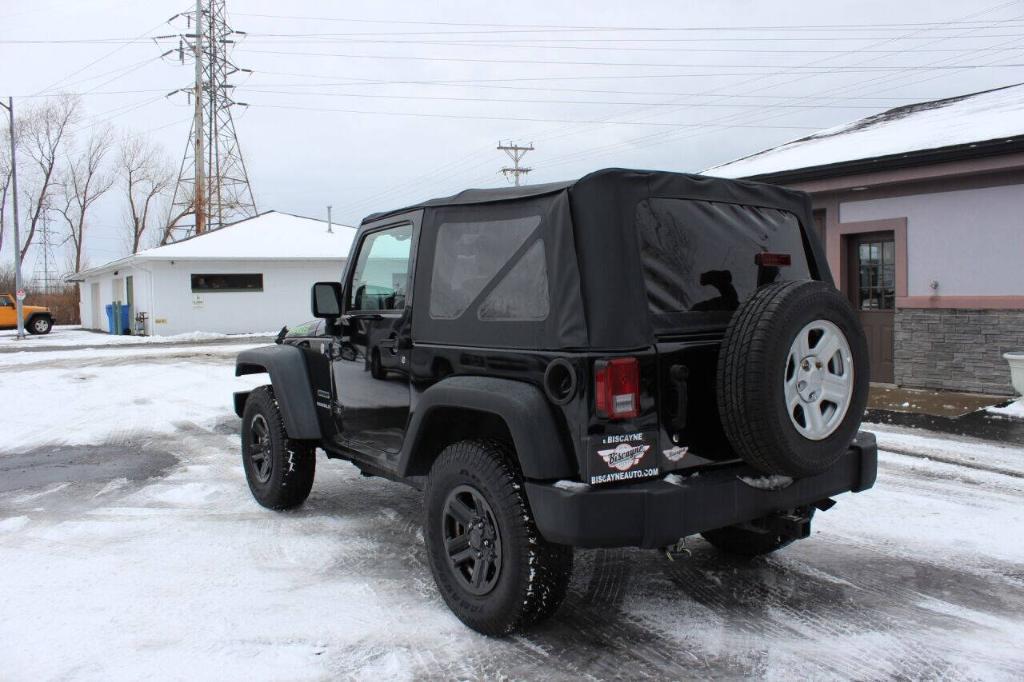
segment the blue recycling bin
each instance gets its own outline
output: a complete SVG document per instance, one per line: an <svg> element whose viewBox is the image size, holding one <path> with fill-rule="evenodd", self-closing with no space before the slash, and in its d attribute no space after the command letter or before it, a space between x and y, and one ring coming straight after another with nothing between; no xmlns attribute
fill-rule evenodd
<svg viewBox="0 0 1024 682"><path fill-rule="evenodd" d="M115 324L115 314L114 310L115 306L112 304L105 305L105 310L108 322L108 333L112 335L118 335L131 332L131 319L130 306L125 304L119 305L120 311L120 326Z"/></svg>

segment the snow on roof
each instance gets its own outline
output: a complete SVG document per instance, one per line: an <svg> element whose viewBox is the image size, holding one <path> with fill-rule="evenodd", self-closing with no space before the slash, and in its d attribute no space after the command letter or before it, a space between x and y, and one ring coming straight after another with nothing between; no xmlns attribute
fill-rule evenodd
<svg viewBox="0 0 1024 682"><path fill-rule="evenodd" d="M1014 137L1024 134L1024 83L961 96L903 106L835 127L702 171L707 175L731 178L749 177L905 153Z"/></svg>
<svg viewBox="0 0 1024 682"><path fill-rule="evenodd" d="M215 230L174 243L140 251L135 254L77 274L73 279L139 260L342 260L347 257L356 232L355 227L333 224L332 233L328 233L326 221L273 211L267 211L257 216L239 221Z"/></svg>
<svg viewBox="0 0 1024 682"><path fill-rule="evenodd" d="M216 230L178 242L137 252L136 258L151 259L342 259L347 256L356 231L353 227L334 224L332 233L328 233L326 221L272 211L268 211L255 217L237 222Z"/></svg>

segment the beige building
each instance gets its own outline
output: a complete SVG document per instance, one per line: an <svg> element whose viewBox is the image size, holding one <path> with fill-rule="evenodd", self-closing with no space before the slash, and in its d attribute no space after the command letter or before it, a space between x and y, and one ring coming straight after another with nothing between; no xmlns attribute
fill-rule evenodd
<svg viewBox="0 0 1024 682"><path fill-rule="evenodd" d="M869 337L873 380L912 387L937 388L1004 394L1011 393L1009 371L1002 352L1024 349L1024 84L904 106L827 130L706 170L704 174L782 184L809 192L813 198L815 217L836 283L858 309Z"/></svg>

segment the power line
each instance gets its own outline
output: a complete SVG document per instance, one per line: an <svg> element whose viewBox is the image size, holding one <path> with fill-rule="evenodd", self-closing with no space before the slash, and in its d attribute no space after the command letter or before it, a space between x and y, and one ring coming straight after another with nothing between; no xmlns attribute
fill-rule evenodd
<svg viewBox="0 0 1024 682"><path fill-rule="evenodd" d="M465 97L395 94L341 93L335 92L293 92L255 88L246 88L246 92L260 94L276 94L292 96L296 95L318 97L340 97L362 99L384 99L500 103L603 105L634 105L654 107L670 106L678 108L678 102L652 102L601 100L543 99L531 99L488 97ZM784 108L817 109L829 108L846 109L864 109L877 110L877 105L837 104L782 104L773 105ZM744 108L752 108L763 109L765 105L756 103L741 103L717 102L701 103L689 103L687 107Z"/></svg>
<svg viewBox="0 0 1024 682"><path fill-rule="evenodd" d="M540 49L634 50L649 51L660 51L671 48L615 47L615 43L689 43L756 42L826 42L883 40L891 36L837 36L833 35L813 36L779 36L757 37L718 36L706 38L546 38L542 37L490 39L480 38L465 40L399 40L395 37L440 36L463 35L458 32L420 32L414 33L376 32L352 33L247 33L246 42L278 44L315 42L320 43L445 45L452 46L501 46ZM114 44L125 46L139 43L140 39L120 38L74 38L70 39L0 39L0 44L23 45L69 45ZM900 36L896 40L967 39L979 39L1022 36L1020 33L987 33L978 36L934 35L924 37ZM687 48L687 51L704 52L759 51L755 49L742 50L726 48ZM773 50L770 52L841 52L845 50L837 49L814 50L802 49ZM1024 24L992 26L992 30L1024 28ZM150 39L157 42L178 36L155 36ZM957 48L929 50L934 52L953 51ZM590 43L594 45L568 45L564 43ZM500 31L502 37L508 32Z"/></svg>
<svg viewBox="0 0 1024 682"><path fill-rule="evenodd" d="M88 63L33 94L39 94L51 91L68 80L117 53L125 47L141 40L157 29L164 25L166 21L161 22L141 33L139 35L111 51Z"/></svg>
<svg viewBox="0 0 1024 682"><path fill-rule="evenodd" d="M671 130L661 131L623 142L606 145L597 149L578 151L555 159L544 165L549 168L556 165L561 165L570 161L577 160L601 152L606 153L611 149L627 147L636 145L638 141L651 140L652 144L657 141L661 141L670 136L674 137L685 130ZM1013 2L1007 2L1002 5L985 10L972 16L976 16L998 10L1013 4ZM586 128L588 124L572 125L559 136L569 135L573 128ZM912 37L912 33L905 36L897 36L872 46L883 45L887 42L892 42L907 37ZM756 89L754 92L771 88L777 88L779 84L768 81L768 84ZM705 132L707 128L691 130L685 137L691 137ZM738 113L723 117L720 121L725 123L744 114ZM758 82L757 78L734 84L728 87L735 87ZM836 57L826 57L807 66L820 66L825 62ZM782 74L780 73L773 73L762 76L761 80L768 77ZM721 90L723 88L717 88L704 94L710 94ZM798 81L798 79L790 79L782 84ZM644 107L638 107L637 111L642 111ZM771 105L767 105L765 109L771 109ZM749 127L744 124L737 127ZM851 50L851 54L859 51ZM688 106L681 106L682 110ZM802 100L798 96L796 100Z"/></svg>
<svg viewBox="0 0 1024 682"><path fill-rule="evenodd" d="M856 30L872 28L888 28L892 30L902 30L908 27L945 27L963 24L985 24L989 22L956 21L857 24L757 25L735 26L690 26L676 27L584 25L507 24L503 23L478 23L439 21L424 21L387 19L379 20L356 18L268 14L239 12L235 14L242 16L281 19L405 25L422 25L495 28L510 29L514 28L547 31L644 31L663 32L678 31L682 32L767 30L779 31L828 30Z"/></svg>
<svg viewBox="0 0 1024 682"><path fill-rule="evenodd" d="M643 146L649 146L653 144L664 144L666 137L673 136L673 131L654 133L622 142L592 149L588 151L580 151L552 159L546 166L550 167L564 164L598 154L604 155L617 148ZM738 113L721 118L722 123L729 127L729 121L742 120L749 121L751 117ZM874 82L880 79L886 79L903 78L902 74L890 74L861 81L861 84ZM968 16L977 16L995 11L1014 4L1012 1ZM767 84L754 91L778 87L780 84ZM761 118L760 121L772 120L784 114L778 113L767 118ZM694 137L699 132L692 132L681 139L688 139ZM859 84L840 88L840 92L847 90ZM795 78L782 84L796 82ZM825 92L837 92L833 89ZM797 96L797 101L804 98ZM746 127L744 124L736 127ZM770 105L765 108L771 109ZM868 60L878 59L876 57Z"/></svg>
<svg viewBox="0 0 1024 682"><path fill-rule="evenodd" d="M630 121L608 121L496 116L464 115L415 112L399 112L377 111L316 107L306 107L287 105L278 105L253 102L249 106L259 107L263 109L276 109L319 112L328 112L393 116L457 119L462 120L481 120L567 123L578 124L596 123L635 126L649 126L687 128L719 127L720 124L709 122L686 123L664 122ZM797 130L808 130L817 129L813 126L768 126L774 128ZM762 128L765 126L744 126Z"/></svg>
<svg viewBox="0 0 1024 682"><path fill-rule="evenodd" d="M598 79L603 77L569 76L568 77L536 78L441 80L382 80L353 78L346 82L288 83L287 87L314 87L360 85L420 85L464 88L470 86L487 89L491 88L529 91L594 93L691 97L717 97L769 99L786 99L789 95L761 95L733 92L716 95L705 92L638 91L628 90L552 88L523 86L497 85L502 82L525 82L535 80L577 80ZM325 80L334 80L338 76L328 76L317 74L260 70L254 73L255 76L276 75ZM868 99L891 101L918 101L914 98L900 97L852 97L843 99L862 101ZM635 80L645 78L660 78L664 76L620 76L608 78L631 78ZM265 87L281 86L279 84L264 84Z"/></svg>
<svg viewBox="0 0 1024 682"><path fill-rule="evenodd" d="M602 66L635 68L639 67L652 68L741 68L788 69L802 70L819 68L814 66L788 65L696 63L689 64L671 63L642 63L556 60L502 59L459 57L433 57L410 55L370 55L362 54L259 50L249 50L250 53L276 55L388 60L504 64L532 64L578 66ZM940 67L914 66L880 66L874 67L837 65L829 67L829 73L868 71L894 71L942 69L965 69L988 68L990 65L965 64ZM1017 67L1024 66L1024 63L1000 65L998 66ZM735 74L714 74L718 75L737 75Z"/></svg>
<svg viewBox="0 0 1024 682"><path fill-rule="evenodd" d="M606 45L568 45L520 43L511 43L504 41L441 41L411 40L344 40L320 40L312 41L318 44L339 43L349 45L371 44L376 45L397 45L436 46L478 48L504 48L536 50L573 50L589 52L665 52L695 54L706 53L751 54L777 54L786 55L809 54L832 54L849 52L849 48L820 48L816 49L794 48L779 49L716 47L637 47ZM982 52L995 48L962 48L951 47L914 50L923 53L945 53ZM311 41L307 39L263 41L257 38L248 37L246 44L264 44L273 45L298 44L309 45ZM875 50L869 49L857 49L858 53L902 54L904 49ZM1009 34L987 35L980 38L990 38L1003 36L1024 37L1023 34Z"/></svg>

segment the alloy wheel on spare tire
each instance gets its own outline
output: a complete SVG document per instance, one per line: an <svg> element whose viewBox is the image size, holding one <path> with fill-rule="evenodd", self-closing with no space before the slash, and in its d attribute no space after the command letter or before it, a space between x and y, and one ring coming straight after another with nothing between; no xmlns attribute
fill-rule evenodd
<svg viewBox="0 0 1024 682"><path fill-rule="evenodd" d="M764 472L798 477L818 474L832 466L847 449L858 430L866 403L870 373L866 339L858 317L850 304L834 287L819 281L780 282L760 288L734 315L725 336L718 361L717 398L723 426L734 451L748 463Z"/></svg>

